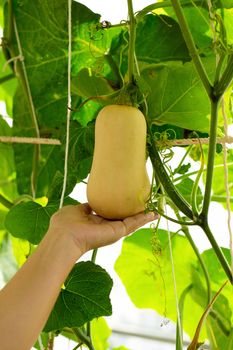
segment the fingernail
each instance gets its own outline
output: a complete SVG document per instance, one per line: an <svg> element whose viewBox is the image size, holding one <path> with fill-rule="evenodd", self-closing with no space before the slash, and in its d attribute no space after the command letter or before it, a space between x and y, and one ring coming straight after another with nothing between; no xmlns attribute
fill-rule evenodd
<svg viewBox="0 0 233 350"><path fill-rule="evenodd" d="M146 218L150 220L154 220L158 218L159 218L159 214L156 212L150 212L146 214Z"/></svg>
<svg viewBox="0 0 233 350"><path fill-rule="evenodd" d="M145 215L147 219L152 220L155 218L155 213L154 212L150 212Z"/></svg>

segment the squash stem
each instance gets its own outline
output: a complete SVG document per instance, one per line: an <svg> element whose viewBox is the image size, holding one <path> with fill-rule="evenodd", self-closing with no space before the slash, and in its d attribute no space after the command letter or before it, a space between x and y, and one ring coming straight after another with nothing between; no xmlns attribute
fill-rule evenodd
<svg viewBox="0 0 233 350"><path fill-rule="evenodd" d="M186 225L182 225L181 228L189 242L200 264L205 278L207 290L207 296L206 305L208 305L210 303L212 295L210 277L207 268L203 259L197 247L194 242L187 226ZM173 208L178 220L181 221L181 218L179 212L176 208Z"/></svg>
<svg viewBox="0 0 233 350"><path fill-rule="evenodd" d="M157 9L169 7L172 7L172 4L170 0L165 0L161 2L157 2L147 6L141 10L137 13L136 17L138 21L142 20L145 15L156 10ZM203 2L203 0L193 0L192 2L189 0L182 0L181 3L182 6L189 7L193 6L195 3L195 5L199 5L204 7L205 5Z"/></svg>
<svg viewBox="0 0 233 350"><path fill-rule="evenodd" d="M224 270L231 284L233 284L233 276L228 262L221 248L216 241L210 228L208 223L207 219L204 219L204 220L199 226L202 228L206 235L219 261L219 262Z"/></svg>
<svg viewBox="0 0 233 350"><path fill-rule="evenodd" d="M136 31L136 21L134 15L133 5L133 1L131 0L127 0L128 6L129 26L129 40L128 59L128 83L131 84L133 83L134 77L134 55L135 51Z"/></svg>
<svg viewBox="0 0 233 350"><path fill-rule="evenodd" d="M215 101L211 101L211 117L210 134L209 151L208 153L207 168L206 183L204 196L203 207L202 211L201 216L206 218L208 214L209 207L211 199L211 195L212 183L214 167L214 163L216 144L217 127L218 115L218 110L219 100Z"/></svg>
<svg viewBox="0 0 233 350"><path fill-rule="evenodd" d="M0 204L1 204L5 207L9 209L11 209L11 208L14 204L12 203L2 195L0 193Z"/></svg>

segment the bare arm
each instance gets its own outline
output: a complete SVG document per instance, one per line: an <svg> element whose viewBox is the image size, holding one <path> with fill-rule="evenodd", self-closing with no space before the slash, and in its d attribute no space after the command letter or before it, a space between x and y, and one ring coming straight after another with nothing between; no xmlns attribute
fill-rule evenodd
<svg viewBox="0 0 233 350"><path fill-rule="evenodd" d="M90 207L86 204L77 206L66 206L59 211L52 217L49 229L45 236L33 254L5 287L0 292L0 340L1 348L5 350L29 350L33 345L44 326L55 303L60 291L61 286L77 260L88 250L113 243L148 222L157 218L155 214L151 213L148 215L140 214L127 218L122 221L109 221L92 214Z"/></svg>

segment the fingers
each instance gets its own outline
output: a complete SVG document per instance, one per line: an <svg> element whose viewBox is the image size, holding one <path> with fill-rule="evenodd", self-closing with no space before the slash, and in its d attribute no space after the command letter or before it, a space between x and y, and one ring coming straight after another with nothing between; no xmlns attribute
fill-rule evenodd
<svg viewBox="0 0 233 350"><path fill-rule="evenodd" d="M128 217L121 221L105 221L106 224L112 228L113 233L112 234L112 242L114 242L123 237L134 231L147 223L157 219L159 218L159 214L151 212L147 214L141 213L140 213L130 217Z"/></svg>
<svg viewBox="0 0 233 350"><path fill-rule="evenodd" d="M142 213L140 213L130 217L125 218L123 221L124 224L126 228L126 235L134 231L147 223L157 219L159 218L159 215L157 213L153 212L150 212L146 214Z"/></svg>

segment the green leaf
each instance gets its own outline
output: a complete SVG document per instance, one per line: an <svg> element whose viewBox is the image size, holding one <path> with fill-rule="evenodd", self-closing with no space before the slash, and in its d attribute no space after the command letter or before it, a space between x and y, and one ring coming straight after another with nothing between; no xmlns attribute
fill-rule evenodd
<svg viewBox="0 0 233 350"><path fill-rule="evenodd" d="M184 14L195 42L199 50L199 53L205 56L212 54L212 32L210 28L209 21L209 13L207 8L203 8L199 6L196 6L194 2L191 2L193 6L187 6L183 8ZM177 21L177 18L172 7L172 6L165 9L166 13L171 16Z"/></svg>
<svg viewBox="0 0 233 350"><path fill-rule="evenodd" d="M73 189L76 183L81 181L86 178L90 171L92 162L94 147L94 123L90 123L86 126L81 126L77 121L72 121L70 131L69 153L68 166L68 181L66 195L68 195ZM64 171L65 147L65 143L62 143L62 147L51 147L49 152L41 165L39 174L38 175L38 181L37 185L38 189L37 195L40 197L45 195L52 199L56 199L60 197L62 191Z"/></svg>
<svg viewBox="0 0 233 350"><path fill-rule="evenodd" d="M157 311L161 315L170 319L176 322L176 313L174 291L172 287L172 273L167 232L163 230L158 230L158 232L154 237L153 230L149 229L141 229L129 237L124 240L121 254L117 260L115 266L116 271L120 277L132 302L139 308L150 308ZM172 237L172 246L178 296L179 299L184 289L192 283L192 274L191 276L192 267L196 260L196 258L186 238L178 234L171 233ZM197 323L202 313L202 309L195 303L191 299L187 294L183 317L184 323L184 329L188 334L193 335ZM192 318L189 317L192 313Z"/></svg>
<svg viewBox="0 0 233 350"><path fill-rule="evenodd" d="M57 301L44 329L47 332L54 330L61 330L65 327L79 327L96 317L111 315L112 311L109 295L112 287L112 280L105 270L89 261L90 262L81 262L75 265L65 283L64 289L62 289Z"/></svg>
<svg viewBox="0 0 233 350"><path fill-rule="evenodd" d="M0 100L6 103L6 109L9 116L12 116L12 111L13 97L16 87L17 83L16 78L11 78L11 79L1 83L0 86ZM1 49L0 54L0 68L1 66L0 73L0 79L8 78L6 77L12 75L12 71L8 65L5 66L6 62L6 60L3 54L3 52ZM1 17L1 8L0 6L0 19ZM2 68L5 67L5 69Z"/></svg>
<svg viewBox="0 0 233 350"><path fill-rule="evenodd" d="M233 0L216 0L214 2L217 4L215 5L221 7L225 8L229 8L228 9L233 7Z"/></svg>
<svg viewBox="0 0 233 350"><path fill-rule="evenodd" d="M233 22L232 24L233 8L226 10L225 8L223 17L224 19L224 25L226 32L227 40L227 44L231 47L232 47L233 41ZM231 7L233 7L232 5Z"/></svg>
<svg viewBox="0 0 233 350"><path fill-rule="evenodd" d="M108 325L106 321L103 317L99 317L101 318L95 319L91 322L92 336L92 341L95 349L102 350L108 350L109 348L109 344L108 340L112 332Z"/></svg>
<svg viewBox="0 0 233 350"><path fill-rule="evenodd" d="M230 335L229 336L227 345L226 350L231 350L233 347L233 327L230 332Z"/></svg>
<svg viewBox="0 0 233 350"><path fill-rule="evenodd" d="M65 135L65 125L67 110L67 88L68 64L67 1L63 0L59 1L39 2L33 3L29 0L26 0L15 4L14 14L17 25L30 87L33 102L39 126L41 136L53 138ZM111 35L106 42L91 40L90 28L99 22L99 15L95 14L82 4L73 1L73 17L72 24L73 38L72 75L75 79L80 68L94 65L97 60L97 53L103 57L111 42ZM24 88L20 85L14 98L14 117L13 134L19 136L35 136L35 127L32 120L32 114ZM30 194L30 182L33 160L33 145L14 145L17 174L18 188L20 193ZM16 40L14 37L12 49L17 56L18 48ZM42 164L48 153L43 146L41 158ZM74 94L72 98L72 104L75 105L81 98ZM7 38L7 19L6 17L5 32ZM85 113L81 118L85 117Z"/></svg>
<svg viewBox="0 0 233 350"><path fill-rule="evenodd" d="M6 215L8 211L8 209L0 203L0 244L1 242L1 238L3 238L5 234L5 230L4 223Z"/></svg>
<svg viewBox="0 0 233 350"><path fill-rule="evenodd" d="M136 45L135 49L137 58L141 69L147 64L170 61L175 61L179 60L184 61L189 61L190 57L187 50L186 45L182 36L179 26L176 21L167 16L147 15L138 24L137 28ZM123 31L113 38L111 48L109 53L115 63L119 68L123 76L127 74L128 52L128 34L127 30L121 30Z"/></svg>
<svg viewBox="0 0 233 350"><path fill-rule="evenodd" d="M150 87L150 91L147 98L149 111L148 112L149 118L151 123L162 124L172 124L186 129L202 131L205 132L209 130L209 120L208 116L210 112L210 104L199 77L197 75L193 64L188 62L184 64L178 63L171 63L155 65L151 65L142 70L142 76Z"/></svg>
<svg viewBox="0 0 233 350"><path fill-rule="evenodd" d="M136 49L137 60L150 63L154 63L166 61L189 61L190 57L179 26L175 20L170 17L162 15L154 15L150 14L145 16L141 22L140 21L137 28Z"/></svg>
<svg viewBox="0 0 233 350"><path fill-rule="evenodd" d="M183 164L178 168L174 169L175 172L179 174L183 174L182 175L187 173L189 170L191 166L191 164L189 163L185 164Z"/></svg>
<svg viewBox="0 0 233 350"><path fill-rule="evenodd" d="M18 195L17 192L15 180L15 167L13 149L12 144L8 143L0 143L0 194L1 194L10 201L16 199ZM0 115L0 136L11 136L11 129L3 118Z"/></svg>
<svg viewBox="0 0 233 350"><path fill-rule="evenodd" d="M42 343L44 347L44 349L46 349L49 339L49 335L47 333L43 332L40 335ZM34 344L34 348L38 349L36 350L41 350L41 346L40 346L38 341Z"/></svg>
<svg viewBox="0 0 233 350"><path fill-rule="evenodd" d="M41 240L47 231L48 229L51 216L59 209L60 200L55 201L50 201L46 206L42 206L37 203L32 201L20 203L11 208L6 217L5 222L5 226L8 231L15 237L28 240L31 243L37 245ZM68 197L64 201L64 205L70 205L77 204L78 202Z"/></svg>
<svg viewBox="0 0 233 350"><path fill-rule="evenodd" d="M27 241L23 239L17 238L13 236L11 236L11 241L13 253L17 263L20 268L26 261L31 251L32 247L30 247L30 243Z"/></svg>
<svg viewBox="0 0 233 350"><path fill-rule="evenodd" d="M19 238L28 240L31 244L38 244L46 233L49 226L50 217L58 210L58 203L49 204L45 207L43 207L37 203L33 202L26 202L18 204L11 209L8 213L6 217L5 224L6 229L14 236Z"/></svg>
<svg viewBox="0 0 233 350"><path fill-rule="evenodd" d="M1 243L0 244L0 270L3 276L4 282L8 282L18 270L18 267L12 252L12 247L10 238L8 234L5 234L3 239Z"/></svg>
<svg viewBox="0 0 233 350"><path fill-rule="evenodd" d="M108 338L109 338L112 332L108 325L106 321L103 317L98 317L100 318L96 318L91 321L91 326L92 342L94 346L95 349L102 350L108 350L109 348ZM76 336L71 329L66 328L64 328L61 334L67 338L76 342L77 342L77 338Z"/></svg>
<svg viewBox="0 0 233 350"><path fill-rule="evenodd" d="M76 78L73 81L73 90L80 96L88 98L88 97L95 96L106 95L110 94L114 91L109 82L104 78L100 76L93 70L91 68L87 69L88 68L83 68L83 69L79 71Z"/></svg>

